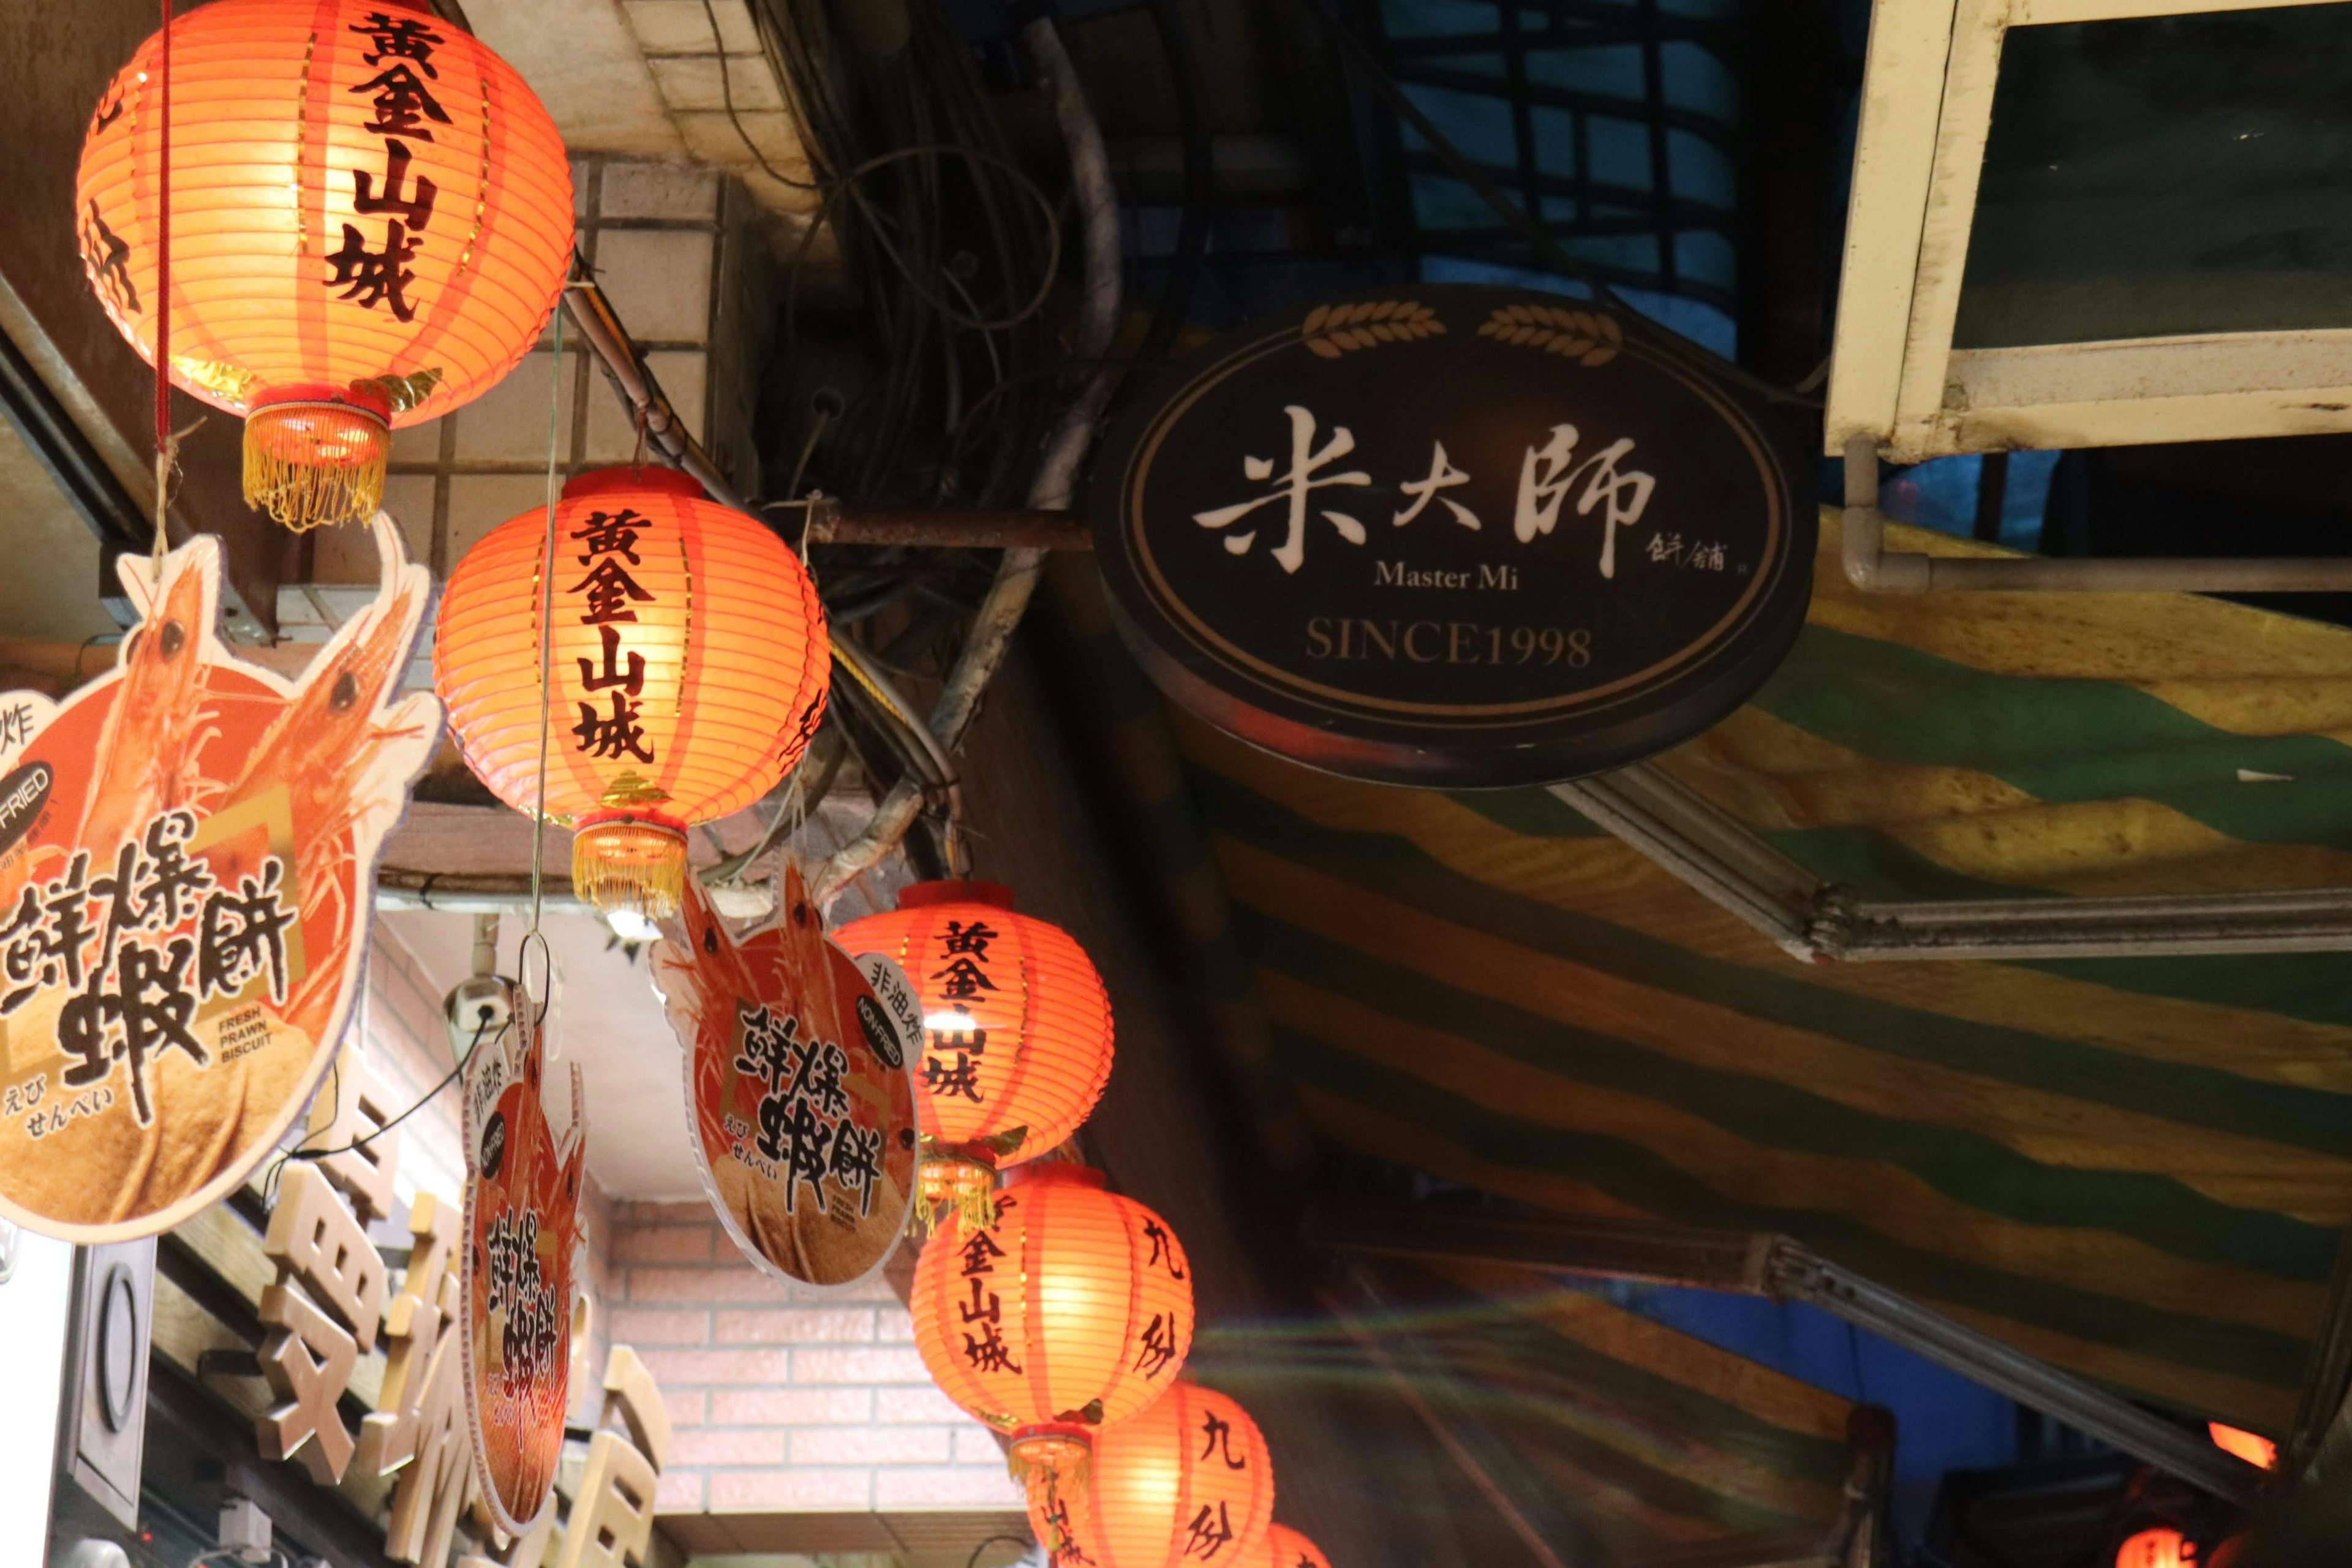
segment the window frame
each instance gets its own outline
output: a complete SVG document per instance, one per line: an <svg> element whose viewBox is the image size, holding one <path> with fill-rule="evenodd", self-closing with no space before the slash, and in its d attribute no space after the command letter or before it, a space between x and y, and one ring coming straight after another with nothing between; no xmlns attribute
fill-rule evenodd
<svg viewBox="0 0 2352 1568"><path fill-rule="evenodd" d="M1826 410L1824 452L1840 453L1850 437L1867 434L1895 461L2018 448L2062 448L2352 431L2352 328L2197 334L1957 351L1952 341L2003 44L2010 27L2348 3L2345 0L1877 0L1872 16Z"/></svg>

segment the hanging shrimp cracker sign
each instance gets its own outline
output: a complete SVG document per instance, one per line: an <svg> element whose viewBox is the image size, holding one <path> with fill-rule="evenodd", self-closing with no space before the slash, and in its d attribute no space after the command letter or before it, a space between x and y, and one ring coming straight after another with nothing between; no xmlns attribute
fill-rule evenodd
<svg viewBox="0 0 2352 1568"><path fill-rule="evenodd" d="M396 695L431 585L426 571L405 561L397 529L379 513L373 529L383 563L380 594L290 680L236 658L215 633L223 555L217 540L199 536L161 561L123 556L119 572L140 618L124 638L115 668L58 702L26 691L0 696L0 1215L43 1233L85 1244L152 1236L240 1186L310 1099L341 1036L364 954L378 851L437 741L442 710L431 694Z"/></svg>
<svg viewBox="0 0 2352 1568"><path fill-rule="evenodd" d="M467 1405L478 1481L499 1530L517 1536L530 1532L551 1507L569 1398L572 1324L582 1235L578 1213L585 1161L581 1068L568 1065L569 1112L560 1137L544 1106L542 1037L531 998L517 991L509 1028L475 1049L465 1069L464 1131L467 1166L461 1289Z"/></svg>
<svg viewBox="0 0 2352 1568"><path fill-rule="evenodd" d="M854 961L826 936L796 868L782 877L777 921L740 941L730 933L691 877L679 914L665 921L653 968L684 1053L690 1138L707 1192L730 1237L753 1264L782 1282L819 1290L847 1289L879 1270L905 1229L914 1194L918 1131L908 1042L919 1042L919 1008L903 974L886 957Z"/></svg>

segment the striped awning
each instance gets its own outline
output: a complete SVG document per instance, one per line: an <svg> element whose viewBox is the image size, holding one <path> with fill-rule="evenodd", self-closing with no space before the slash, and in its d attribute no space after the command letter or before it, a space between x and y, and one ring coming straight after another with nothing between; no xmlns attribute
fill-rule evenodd
<svg viewBox="0 0 2352 1568"><path fill-rule="evenodd" d="M1260 753L1178 715L1178 736L1276 1047L1318 1134L1347 1149L1549 1209L1780 1232L2046 1359L2138 1395L2274 1434L2287 1427L2339 1231L2352 1205L2352 956L2328 955L1994 963L1934 962L1804 966L1543 791L1446 795L1349 784ZM1825 519L1813 614L1793 656L1752 704L1662 763L1819 874L1881 898L2352 886L2352 633L2198 597L2048 595L1862 598L1843 583L1834 516ZM1521 1348L1531 1325L1635 1375L1633 1340L1601 1334L1599 1304L1518 1297L1457 1277L1451 1285L1498 1300ZM1738 1467L1704 1466L1729 1506L1808 1510L1732 1484ZM1891 546L1958 552L1978 547L1897 528ZM1606 1396L1562 1397L1552 1415L1567 1433ZM1711 1415L1685 1440L1722 1447Z"/></svg>

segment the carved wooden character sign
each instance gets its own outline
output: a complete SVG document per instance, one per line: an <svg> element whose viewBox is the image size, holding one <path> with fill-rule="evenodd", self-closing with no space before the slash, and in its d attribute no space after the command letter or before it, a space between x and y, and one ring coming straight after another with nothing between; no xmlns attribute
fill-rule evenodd
<svg viewBox="0 0 2352 1568"><path fill-rule="evenodd" d="M467 1166L461 1289L467 1395L478 1472L487 1504L502 1531L526 1534L551 1506L567 1408L584 1147L582 1083L578 1064L568 1064L569 1112L560 1137L544 1107L542 1043L531 998L518 992L509 1029L476 1048L465 1068L464 1131Z"/></svg>
<svg viewBox="0 0 2352 1568"><path fill-rule="evenodd" d="M1747 699L1794 641L1809 599L1815 528L1807 428L1726 365L1654 325L1570 300L1511 289L1418 286L1272 317L1226 334L1165 374L1108 442L1092 492L1098 555L1121 629L1155 680L1176 700L1244 740L1330 771L1386 782L1478 787L1548 782L1618 766L1697 733Z"/></svg>
<svg viewBox="0 0 2352 1568"><path fill-rule="evenodd" d="M875 978L826 937L796 868L782 879L777 921L738 942L689 877L680 914L665 922L653 969L683 1050L691 1139L707 1190L730 1237L758 1268L795 1286L844 1289L880 1268L904 1231L914 1194L917 1131L910 1054L899 1016L919 1013L903 975L887 960L867 960Z"/></svg>
<svg viewBox="0 0 2352 1568"><path fill-rule="evenodd" d="M380 513L373 526L383 571L378 596L290 680L235 658L215 632L223 561L218 541L201 536L155 563L125 555L119 571L141 620L125 637L115 668L58 702L24 691L0 697L0 1217L85 1244L160 1233L238 1186L290 1126L332 1058L362 970L378 850L439 735L441 710L433 696L396 691L431 586L426 571L405 562L397 530Z"/></svg>

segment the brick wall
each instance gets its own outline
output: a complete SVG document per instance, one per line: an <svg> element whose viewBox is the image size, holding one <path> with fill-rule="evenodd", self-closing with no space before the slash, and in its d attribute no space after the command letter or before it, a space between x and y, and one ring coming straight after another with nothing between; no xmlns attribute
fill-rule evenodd
<svg viewBox="0 0 2352 1568"><path fill-rule="evenodd" d="M662 1514L813 1512L829 1514L1018 1510L1023 1503L993 1435L940 1394L915 1350L909 1315L879 1279L852 1296L796 1300L742 1260L705 1204L615 1204L608 1318L614 1339L635 1346L662 1385L677 1435L657 1500Z"/></svg>
<svg viewBox="0 0 2352 1568"><path fill-rule="evenodd" d="M443 1020L444 994L393 925L376 921L367 963L365 1006L355 1015L355 1034L369 1070L394 1106L407 1108L439 1086L454 1066L451 1047ZM458 1121L460 1099L454 1087L441 1090L401 1123L399 1163L394 1184L403 1212L374 1228L376 1240L399 1247L406 1243L406 1207L421 1191L454 1205L463 1201L464 1157ZM590 1299L590 1341L587 1357L575 1359L574 1416L584 1417L602 1405L595 1385L613 1340L609 1307L614 1205L591 1176L584 1184L582 1216L588 1241L588 1275L583 1285ZM339 1087L331 1077L320 1092Z"/></svg>

